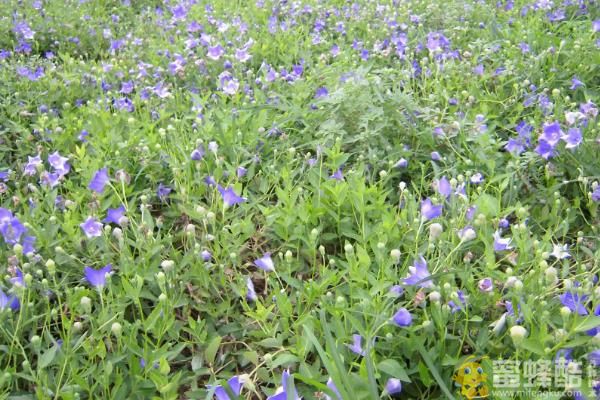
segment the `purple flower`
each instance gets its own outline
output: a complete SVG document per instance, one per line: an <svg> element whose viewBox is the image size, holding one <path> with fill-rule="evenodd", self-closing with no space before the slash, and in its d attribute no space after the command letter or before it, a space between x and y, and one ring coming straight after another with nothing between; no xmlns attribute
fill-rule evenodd
<svg viewBox="0 0 600 400"><path fill-rule="evenodd" d="M18 244L21 240L21 237L27 232L27 228L20 222L18 218L14 217L10 211L4 208L0 208L0 233L3 237L5 242L10 245Z"/></svg>
<svg viewBox="0 0 600 400"><path fill-rule="evenodd" d="M228 71L224 71L218 76L219 82L219 87L225 94L232 95L236 94L239 88L239 81L231 75Z"/></svg>
<svg viewBox="0 0 600 400"><path fill-rule="evenodd" d="M217 183L213 176L206 176L204 179L204 183L210 187L210 186L214 186L218 184Z"/></svg>
<svg viewBox="0 0 600 400"><path fill-rule="evenodd" d="M216 44L218 45L208 47L207 56L208 57L213 60L219 60L224 53L224 49L223 48L220 44Z"/></svg>
<svg viewBox="0 0 600 400"><path fill-rule="evenodd" d="M192 151L192 152L190 156L192 160L196 161L200 161L204 156L205 154L205 150L203 145L201 145Z"/></svg>
<svg viewBox="0 0 600 400"><path fill-rule="evenodd" d="M362 347L362 336L358 334L353 334L353 343L351 344L347 344L347 347L354 353L361 356L365 356L365 351Z"/></svg>
<svg viewBox="0 0 600 400"><path fill-rule="evenodd" d="M436 151L432 151L430 157L431 155L431 160L436 161L440 161L441 159L441 155Z"/></svg>
<svg viewBox="0 0 600 400"><path fill-rule="evenodd" d="M570 88L571 90L575 90L580 87L584 86L583 82L581 82L578 78L574 76L571 81L572 83L571 87Z"/></svg>
<svg viewBox="0 0 600 400"><path fill-rule="evenodd" d="M316 90L316 93L314 97L316 99L323 98L327 97L329 93L326 87L321 87Z"/></svg>
<svg viewBox="0 0 600 400"><path fill-rule="evenodd" d="M406 285L418 285L423 288L433 287L433 282L431 281L430 274L428 270L427 263L423 256L419 256L419 258L415 260L413 266L409 267L409 275L402 281Z"/></svg>
<svg viewBox="0 0 600 400"><path fill-rule="evenodd" d="M483 175L480 172L474 173L470 179L471 183L475 184L479 184L483 182L484 180L484 179Z"/></svg>
<svg viewBox="0 0 600 400"><path fill-rule="evenodd" d="M478 283L478 287L481 292L488 293L492 291L493 291L493 282L491 278L482 278Z"/></svg>
<svg viewBox="0 0 600 400"><path fill-rule="evenodd" d="M111 223L120 224L120 220L124 217L124 214L126 210L124 206L122 205L117 208L110 208L107 210L107 214L106 218L102 221L105 223Z"/></svg>
<svg viewBox="0 0 600 400"><path fill-rule="evenodd" d="M600 19L596 20L595 19L592 23L592 31L593 33L600 32Z"/></svg>
<svg viewBox="0 0 600 400"><path fill-rule="evenodd" d="M436 182L436 188L439 194L445 197L445 198L449 198L452 193L452 188L450 183L447 178L444 176Z"/></svg>
<svg viewBox="0 0 600 400"><path fill-rule="evenodd" d="M238 178L241 178L245 176L247 172L247 169L242 166L239 166L236 170L236 174Z"/></svg>
<svg viewBox="0 0 600 400"><path fill-rule="evenodd" d="M600 332L600 325L597 326L587 331L586 332L587 335L594 336L598 335ZM600 305L598 305L595 309L593 314L595 315L593 316L600 316Z"/></svg>
<svg viewBox="0 0 600 400"><path fill-rule="evenodd" d="M169 195L172 191L172 188L165 186L162 182L158 184L157 193L158 198L162 201L165 201Z"/></svg>
<svg viewBox="0 0 600 400"><path fill-rule="evenodd" d="M42 161L40 156L38 153L38 155L34 157L28 156L28 162L24 168L23 174L27 175L32 176L36 174L37 172L37 168L42 165Z"/></svg>
<svg viewBox="0 0 600 400"><path fill-rule="evenodd" d="M57 173L62 176L69 172L70 166L68 163L68 158L60 156L60 154L56 151L48 156L48 161Z"/></svg>
<svg viewBox="0 0 600 400"><path fill-rule="evenodd" d="M250 277L246 277L246 282L247 292L246 297L248 301L253 302L257 300L257 295L255 290L254 285Z"/></svg>
<svg viewBox="0 0 600 400"><path fill-rule="evenodd" d="M401 308L393 315L392 319L393 323L394 323L400 327L407 327L411 325L412 323L412 316L409 311L405 308Z"/></svg>
<svg viewBox="0 0 600 400"><path fill-rule="evenodd" d="M209 250L204 250L201 252L201 256L203 260L203 261L207 262L211 260L212 256L212 255Z"/></svg>
<svg viewBox="0 0 600 400"><path fill-rule="evenodd" d="M543 139L539 139L538 145L535 150L541 157L547 160L555 155L554 150L554 146L549 143Z"/></svg>
<svg viewBox="0 0 600 400"><path fill-rule="evenodd" d="M343 400L343 399L340 393L331 377L330 376L326 384L329 389L334 393L335 397L335 398L328 395L325 395L325 399L328 400Z"/></svg>
<svg viewBox="0 0 600 400"><path fill-rule="evenodd" d="M243 62L250 60L251 56L246 49L242 48L243 49L237 49L235 53L235 57L238 61Z"/></svg>
<svg viewBox="0 0 600 400"><path fill-rule="evenodd" d="M288 390L291 382L293 384L293 377L290 375L289 370L284 370L282 374L282 385L273 396L269 396L266 400L287 400L291 398L293 400L301 400L296 390L292 393L288 394Z"/></svg>
<svg viewBox="0 0 600 400"><path fill-rule="evenodd" d="M420 209L422 217L426 220L430 220L434 218L438 217L442 215L442 205L433 205L430 199L428 198L421 202L421 209Z"/></svg>
<svg viewBox="0 0 600 400"><path fill-rule="evenodd" d="M562 366L567 366L569 362L573 361L573 349L571 348L562 348L564 349L559 349L556 354L554 361L555 365L559 367Z"/></svg>
<svg viewBox="0 0 600 400"><path fill-rule="evenodd" d="M230 207L236 204L238 204L246 201L247 199L243 197L238 196L235 192L233 188L229 187L225 189L219 185L218 186L218 190L222 197L225 207Z"/></svg>
<svg viewBox="0 0 600 400"><path fill-rule="evenodd" d="M600 350L595 350L588 354L588 359L591 365L592 365L595 367L599 367L600 365Z"/></svg>
<svg viewBox="0 0 600 400"><path fill-rule="evenodd" d="M390 288L389 293L397 297L401 297L404 292L404 288L400 285L395 285Z"/></svg>
<svg viewBox="0 0 600 400"><path fill-rule="evenodd" d="M96 171L88 186L89 189L94 191L101 194L104 190L105 186L109 183L110 179L108 173L108 168L103 168L97 171Z"/></svg>
<svg viewBox="0 0 600 400"><path fill-rule="evenodd" d="M504 302L505 307L507 311L506 314L510 316L512 316L516 318L515 323L520 323L523 319L523 315L521 310L521 306L520 301L517 305L518 317L515 313L515 310L513 305L511 301L508 300Z"/></svg>
<svg viewBox="0 0 600 400"><path fill-rule="evenodd" d="M572 312L576 312L580 315L588 315L588 311L585 307L585 303L589 297L586 295L580 295L576 293L572 292L566 292L560 296L560 300L564 307L568 307Z"/></svg>
<svg viewBox="0 0 600 400"><path fill-rule="evenodd" d="M462 310L462 306L466 305L466 296L465 298L464 293L462 290L458 290L457 293L459 303L457 303L452 300L448 302L449 307L450 306L452 314L453 313L455 313L461 310Z"/></svg>
<svg viewBox="0 0 600 400"><path fill-rule="evenodd" d="M600 202L600 185L598 185L594 190L591 195L592 200L596 202Z"/></svg>
<svg viewBox="0 0 600 400"><path fill-rule="evenodd" d="M560 140L563 135L561 128L559 123L555 121L555 122L548 124L544 124L543 129L543 133L540 138L540 140L544 140L549 144L554 147Z"/></svg>
<svg viewBox="0 0 600 400"><path fill-rule="evenodd" d="M244 380L238 376L234 376L229 379L227 383L231 391L235 396L239 396L242 388L244 384ZM231 399L224 387L220 385L212 386L207 384L207 388L210 390L214 388L214 394L218 400L231 400Z"/></svg>
<svg viewBox="0 0 600 400"><path fill-rule="evenodd" d="M385 386L385 391L388 395L392 395L400 393L402 390L402 385L400 380L396 378L389 378Z"/></svg>
<svg viewBox="0 0 600 400"><path fill-rule="evenodd" d="M511 245L510 244L512 240L511 238L503 238L501 237L501 233L500 231L496 231L493 235L494 241L494 249L496 252L508 250L512 249Z"/></svg>
<svg viewBox="0 0 600 400"><path fill-rule="evenodd" d="M401 159L397 161L394 165L394 168L405 168L408 166L408 162L405 158L401 158Z"/></svg>
<svg viewBox="0 0 600 400"><path fill-rule="evenodd" d="M18 268L16 268L16 276L12 278L10 278L10 282L14 285L23 286L21 287L26 287L26 283L25 283L22 271Z"/></svg>
<svg viewBox="0 0 600 400"><path fill-rule="evenodd" d="M103 224L97 221L97 219L92 217L88 217L85 222L80 224L81 229L84 231L85 235L89 238L98 237L102 235Z"/></svg>
<svg viewBox="0 0 600 400"><path fill-rule="evenodd" d="M13 311L18 311L20 307L20 302L18 298L14 295L6 295L0 288L0 310L3 310L8 307Z"/></svg>
<svg viewBox="0 0 600 400"><path fill-rule="evenodd" d="M332 179L334 179L340 181L344 179L343 174L341 169L342 168L338 169L329 177Z"/></svg>
<svg viewBox="0 0 600 400"><path fill-rule="evenodd" d="M274 264L271 258L271 253L267 252L260 258L255 260L254 263L259 268L265 270L263 271L271 272L275 270Z"/></svg>
<svg viewBox="0 0 600 400"><path fill-rule="evenodd" d="M568 149L572 149L578 147L581 143L583 139L581 131L579 128L570 128L567 134L562 136L562 140L565 141L566 145L565 147Z"/></svg>
<svg viewBox="0 0 600 400"><path fill-rule="evenodd" d="M107 274L111 273L112 265L108 264L102 268L97 270L87 266L84 269L84 275L89 284L97 288L105 287Z"/></svg>

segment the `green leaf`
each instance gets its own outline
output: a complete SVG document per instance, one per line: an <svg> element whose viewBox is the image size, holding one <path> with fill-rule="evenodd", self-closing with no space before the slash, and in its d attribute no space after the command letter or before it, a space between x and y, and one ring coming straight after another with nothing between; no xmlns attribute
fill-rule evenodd
<svg viewBox="0 0 600 400"><path fill-rule="evenodd" d="M57 353L58 347L55 345L49 349L43 354L40 357L38 361L38 369L43 369L47 367L51 364L55 357Z"/></svg>
<svg viewBox="0 0 600 400"><path fill-rule="evenodd" d="M574 329L574 332L584 332L597 327L600 326L600 317L596 316L588 316L577 323Z"/></svg>
<svg viewBox="0 0 600 400"><path fill-rule="evenodd" d="M205 351L205 359L207 363L212 364L213 364L218 350L222 340L223 339L219 336L215 336L217 337L213 338L207 347Z"/></svg>
<svg viewBox="0 0 600 400"><path fill-rule="evenodd" d="M487 194L483 193L479 197L475 203L477 207L477 212L485 215L489 217L493 217L498 216L499 212L499 206L497 198Z"/></svg>
<svg viewBox="0 0 600 400"><path fill-rule="evenodd" d="M299 362L299 358L296 356L292 354L287 353L283 353L275 358L272 363L271 367L276 368L283 365L285 366Z"/></svg>
<svg viewBox="0 0 600 400"><path fill-rule="evenodd" d="M192 356L191 365L192 371L195 372L202 368L202 358L199 356L194 356L193 358Z"/></svg>
<svg viewBox="0 0 600 400"><path fill-rule="evenodd" d="M530 339L525 339L521 344L522 348L536 354L541 356L545 356L546 354L544 348L544 344L538 340L533 338L528 338Z"/></svg>
<svg viewBox="0 0 600 400"><path fill-rule="evenodd" d="M406 382L411 382L409 377L405 370L399 362L391 359L381 361L377 366L377 369L384 372L392 377L399 379Z"/></svg>
<svg viewBox="0 0 600 400"><path fill-rule="evenodd" d="M417 341L414 341L415 344L424 361L429 369L429 371L433 376L440 388L444 393L447 399L456 400L452 393L451 393L436 367L436 366L431 359L429 355L421 343Z"/></svg>

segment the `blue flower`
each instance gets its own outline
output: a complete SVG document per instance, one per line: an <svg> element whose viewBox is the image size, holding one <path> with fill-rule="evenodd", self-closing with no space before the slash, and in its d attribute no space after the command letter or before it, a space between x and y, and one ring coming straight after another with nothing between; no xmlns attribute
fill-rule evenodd
<svg viewBox="0 0 600 400"><path fill-rule="evenodd" d="M102 235L103 224L99 222L96 218L88 217L85 222L80 224L81 229L84 231L85 235L89 238L98 237Z"/></svg>
<svg viewBox="0 0 600 400"><path fill-rule="evenodd" d="M84 275L86 280L93 286L99 288L104 287L106 283L106 276L111 272L112 266L111 264L107 264L106 266L102 268L97 270L87 266L84 269Z"/></svg>
<svg viewBox="0 0 600 400"><path fill-rule="evenodd" d="M229 379L227 383L231 391L235 396L239 396L242 388L244 384L244 380L239 376L234 376ZM213 386L209 385L206 387L210 390L214 388L215 389L214 394L217 400L231 400L231 399L226 390L223 386L219 385Z"/></svg>
<svg viewBox="0 0 600 400"><path fill-rule="evenodd" d="M448 302L449 307L450 306L452 314L453 313L455 313L461 310L463 306L467 304L466 301L463 291L459 290L457 292L459 303L457 303L452 300Z"/></svg>
<svg viewBox="0 0 600 400"><path fill-rule="evenodd" d="M0 288L0 310L2 310L8 307L9 308L13 311L18 311L20 307L20 303L18 298L14 295L9 295L11 296L6 295Z"/></svg>
<svg viewBox="0 0 600 400"><path fill-rule="evenodd" d="M111 223L120 224L120 220L124 217L124 214L126 210L124 206L122 205L117 208L110 208L107 210L107 214L106 218L102 221L105 223Z"/></svg>
<svg viewBox="0 0 600 400"><path fill-rule="evenodd" d="M282 385L273 396L269 396L266 400L287 400L290 398L293 400L301 400L296 390L293 391L293 393L289 393L290 396L288 397L288 392L290 384L293 384L293 377L290 375L289 370L284 370L282 374Z"/></svg>
<svg viewBox="0 0 600 400"><path fill-rule="evenodd" d="M222 186L218 185L218 190L220 193L222 197L225 206L228 207L241 203L246 201L247 199L239 196L236 194L233 188L229 187L225 190Z"/></svg>
<svg viewBox="0 0 600 400"><path fill-rule="evenodd" d="M576 293L572 292L566 292L560 296L560 300L564 307L568 307L572 312L576 312L580 315L588 315L588 311L585 307L585 303L589 297L586 295L580 295Z"/></svg>
<svg viewBox="0 0 600 400"><path fill-rule="evenodd" d="M334 179L340 181L344 179L343 174L341 168L333 172L333 174L329 177L332 179Z"/></svg>
<svg viewBox="0 0 600 400"><path fill-rule="evenodd" d="M428 198L421 202L421 213L422 217L426 220L430 220L434 218L438 217L442 215L442 205L433 205L432 201Z"/></svg>
<svg viewBox="0 0 600 400"><path fill-rule="evenodd" d="M400 380L396 378L389 378L385 386L385 391L388 395L392 395L400 393L402 390L402 385Z"/></svg>
<svg viewBox="0 0 600 400"><path fill-rule="evenodd" d="M496 231L493 235L494 240L494 244L493 245L496 252L508 250L512 249L512 245L511 247L510 244L512 240L511 238L503 238L501 237L501 233L500 231Z"/></svg>
<svg viewBox="0 0 600 400"><path fill-rule="evenodd" d="M192 152L190 156L191 159L195 161L199 161L200 160L204 157L205 153L205 150L203 145L201 145L192 151Z"/></svg>
<svg viewBox="0 0 600 400"><path fill-rule="evenodd" d="M162 184L164 183L160 182L157 189L157 195L161 201L165 201L173 189L169 187Z"/></svg>
<svg viewBox="0 0 600 400"><path fill-rule="evenodd" d="M107 168L103 168L97 171L96 171L88 186L89 189L94 191L101 194L104 190L105 186L109 183L110 179L108 175L108 171Z"/></svg>
<svg viewBox="0 0 600 400"><path fill-rule="evenodd" d="M411 325L412 325L412 316L409 311L405 308L401 308L393 315L392 319L393 323L400 327L407 327Z"/></svg>
<svg viewBox="0 0 600 400"><path fill-rule="evenodd" d="M431 281L430 274L427 267L427 263L425 259L420 255L419 258L414 261L414 265L409 268L409 275L404 279L403 283L406 285L417 285L417 284L421 287L425 288L433 286L433 282Z"/></svg>
<svg viewBox="0 0 600 400"><path fill-rule="evenodd" d="M599 334L600 332L600 325L597 326L585 332L589 335L591 336L595 336ZM600 305L599 305L595 308L594 313L595 316L600 316Z"/></svg>
<svg viewBox="0 0 600 400"><path fill-rule="evenodd" d="M273 261L271 257L271 253L267 252L260 258L255 260L254 263L256 266L265 271L270 272L274 271L275 269Z"/></svg>
<svg viewBox="0 0 600 400"><path fill-rule="evenodd" d="M347 344L347 347L354 353L361 356L365 356L365 351L362 347L362 336L358 334L353 334L353 343L351 344Z"/></svg>
<svg viewBox="0 0 600 400"><path fill-rule="evenodd" d="M328 395L325 395L325 399L328 400L343 400L341 395L331 377L330 377L327 382L326 384L329 389L334 393L335 397L332 397Z"/></svg>
<svg viewBox="0 0 600 400"><path fill-rule="evenodd" d="M254 285L250 277L246 277L246 284L247 290L246 299L251 302L253 302L257 300L257 295L255 291Z"/></svg>

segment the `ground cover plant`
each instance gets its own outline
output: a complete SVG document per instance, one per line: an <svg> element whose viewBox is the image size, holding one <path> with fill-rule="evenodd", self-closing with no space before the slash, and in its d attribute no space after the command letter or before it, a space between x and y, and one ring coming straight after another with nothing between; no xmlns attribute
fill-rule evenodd
<svg viewBox="0 0 600 400"><path fill-rule="evenodd" d="M140 1L2 0L0 8L0 397L11 399L326 399L595 398L600 391L600 313L599 264L600 142L598 112L600 97L600 4L593 0L508 0L488 1L354 0L224 0ZM510 368L519 369L514 386L504 381Z"/></svg>

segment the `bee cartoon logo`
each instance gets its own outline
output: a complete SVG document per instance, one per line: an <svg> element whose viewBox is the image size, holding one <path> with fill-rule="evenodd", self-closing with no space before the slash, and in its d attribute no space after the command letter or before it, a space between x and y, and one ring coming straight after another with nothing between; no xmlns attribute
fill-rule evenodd
<svg viewBox="0 0 600 400"><path fill-rule="evenodd" d="M489 398L490 395L487 383L487 375L480 363L481 359L471 356L461 363L455 371L452 378L461 395L468 400Z"/></svg>

